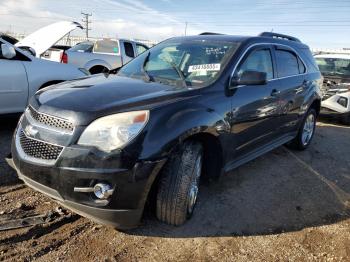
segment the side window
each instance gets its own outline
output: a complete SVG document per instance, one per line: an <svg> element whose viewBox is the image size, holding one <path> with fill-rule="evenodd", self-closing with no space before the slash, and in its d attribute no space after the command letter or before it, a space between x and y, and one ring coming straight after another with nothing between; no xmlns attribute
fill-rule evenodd
<svg viewBox="0 0 350 262"><path fill-rule="evenodd" d="M306 68L304 64L300 58L298 57L299 72L300 74L304 74L306 72Z"/></svg>
<svg viewBox="0 0 350 262"><path fill-rule="evenodd" d="M285 77L289 76L298 75L300 71L298 60L298 58L293 52L285 50L276 50L276 57L278 73L278 77Z"/></svg>
<svg viewBox="0 0 350 262"><path fill-rule="evenodd" d="M125 54L129 57L130 57L134 58L135 56L133 46L130 42L124 42L124 44Z"/></svg>
<svg viewBox="0 0 350 262"><path fill-rule="evenodd" d="M147 49L149 49L144 46L139 44L136 44L137 54L138 55L139 55L147 50Z"/></svg>
<svg viewBox="0 0 350 262"><path fill-rule="evenodd" d="M114 54L119 54L119 45L118 41L106 40L102 40L96 42L93 48L93 52L95 53Z"/></svg>
<svg viewBox="0 0 350 262"><path fill-rule="evenodd" d="M237 71L239 76L240 75L245 71L252 71L265 72L268 80L273 79L273 66L271 54L270 49L259 49L261 50L256 50L249 54L247 58L244 61L239 67L238 71Z"/></svg>

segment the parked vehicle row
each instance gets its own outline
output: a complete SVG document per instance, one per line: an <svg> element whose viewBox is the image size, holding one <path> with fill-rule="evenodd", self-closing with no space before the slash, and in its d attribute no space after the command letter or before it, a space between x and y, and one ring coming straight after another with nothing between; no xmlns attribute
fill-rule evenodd
<svg viewBox="0 0 350 262"><path fill-rule="evenodd" d="M316 119L320 111L322 78L317 65L308 47L296 38L274 33L264 33L256 37L249 37L209 34L187 37L178 37L167 40L151 48L122 67L117 74L104 74L54 85L41 90L34 95L19 122L12 141L12 156L7 161L27 185L55 199L65 206L80 214L99 222L119 228L130 228L138 225L147 199L155 204L157 219L172 225L181 225L193 214L202 179L217 177L279 146L286 144L300 150L306 149L311 143L315 130ZM120 45L118 52L123 52Z"/></svg>
<svg viewBox="0 0 350 262"><path fill-rule="evenodd" d="M350 124L350 54L321 54L315 56L317 63L322 74L324 78L324 84L322 89L323 93L322 109L321 113L325 116L338 118L347 124Z"/></svg>
<svg viewBox="0 0 350 262"><path fill-rule="evenodd" d="M0 80L0 114L23 112L27 105L30 98L34 95L36 91L47 86L68 80L76 79L81 77L85 77L89 74L84 70L71 65L66 65L50 61L47 61L34 56L20 48L14 46L0 38Z"/></svg>
<svg viewBox="0 0 350 262"><path fill-rule="evenodd" d="M86 43L82 43L72 48L68 46L59 45L55 45L58 41L75 29L83 27L76 22L61 21L44 27L26 37L20 41L1 32L0 37L1 48L0 53L0 75L1 79L0 88L0 114L23 112L28 102L29 98L33 96L36 91L47 86L61 82L87 76L91 73L95 74L119 68L137 55L138 55L149 48L141 43L125 40L104 40L94 43L90 42ZM63 64L55 63L50 61L62 62ZM82 49L86 44L89 48Z"/></svg>

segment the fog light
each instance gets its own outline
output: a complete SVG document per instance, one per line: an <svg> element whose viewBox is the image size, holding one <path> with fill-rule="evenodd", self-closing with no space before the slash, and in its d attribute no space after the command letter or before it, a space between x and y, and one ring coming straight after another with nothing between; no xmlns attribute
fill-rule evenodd
<svg viewBox="0 0 350 262"><path fill-rule="evenodd" d="M96 197L100 199L107 199L112 195L114 190L112 188L109 184L101 183L99 183L94 186L93 191Z"/></svg>

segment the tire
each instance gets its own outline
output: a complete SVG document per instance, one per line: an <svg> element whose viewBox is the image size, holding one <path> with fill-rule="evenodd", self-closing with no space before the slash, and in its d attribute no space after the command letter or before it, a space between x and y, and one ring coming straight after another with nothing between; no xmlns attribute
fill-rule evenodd
<svg viewBox="0 0 350 262"><path fill-rule="evenodd" d="M91 68L90 67L89 71L91 75L103 73L105 73L109 72L109 69L103 66L95 66Z"/></svg>
<svg viewBox="0 0 350 262"><path fill-rule="evenodd" d="M184 143L178 152L171 157L165 165L160 178L157 195L156 206L156 216L161 221L171 225L182 225L186 220L192 216L197 199L200 176L202 171L203 149L201 144L193 141L189 141Z"/></svg>
<svg viewBox="0 0 350 262"><path fill-rule="evenodd" d="M316 126L316 122L317 114L314 108L310 108L306 114L300 127L297 136L287 145L290 147L294 149L300 150L304 150L310 145L314 135Z"/></svg>

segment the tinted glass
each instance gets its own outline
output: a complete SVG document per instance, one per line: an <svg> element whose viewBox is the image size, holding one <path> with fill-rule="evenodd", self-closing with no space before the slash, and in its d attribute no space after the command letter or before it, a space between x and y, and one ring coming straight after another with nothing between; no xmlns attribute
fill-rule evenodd
<svg viewBox="0 0 350 262"><path fill-rule="evenodd" d="M132 44L128 42L124 42L124 44L125 54L129 57L130 57L134 58L135 56L133 46Z"/></svg>
<svg viewBox="0 0 350 262"><path fill-rule="evenodd" d="M95 43L89 42L82 42L84 43L80 43L76 45L69 49L69 51L86 52L91 52L93 48L94 44Z"/></svg>
<svg viewBox="0 0 350 262"><path fill-rule="evenodd" d="M122 76L145 79L145 71L152 79L152 81L157 81L171 85L178 85L185 80L187 86L191 86L202 87L207 85L218 77L228 63L229 59L237 49L239 43L235 42L207 41L195 40L183 40L173 39L161 43L153 47L139 56L123 67L121 69L118 74ZM143 64L145 64L143 72Z"/></svg>
<svg viewBox="0 0 350 262"><path fill-rule="evenodd" d="M298 59L296 55L292 52L285 50L276 50L276 57L278 73L278 77L285 77L289 76L298 75L299 73L299 68Z"/></svg>
<svg viewBox="0 0 350 262"><path fill-rule="evenodd" d="M269 49L260 49L262 50L258 50L254 51L250 54L248 56L240 66L237 72L238 76L242 74L245 71L252 71L265 72L267 76L267 79L273 79L273 67L271 53Z"/></svg>
<svg viewBox="0 0 350 262"><path fill-rule="evenodd" d="M300 74L302 74L306 72L306 68L304 64L298 56L299 71Z"/></svg>
<svg viewBox="0 0 350 262"><path fill-rule="evenodd" d="M115 54L119 54L119 43L118 41L106 40L101 40L103 41L98 41L95 43L94 50L95 53L100 53Z"/></svg>

